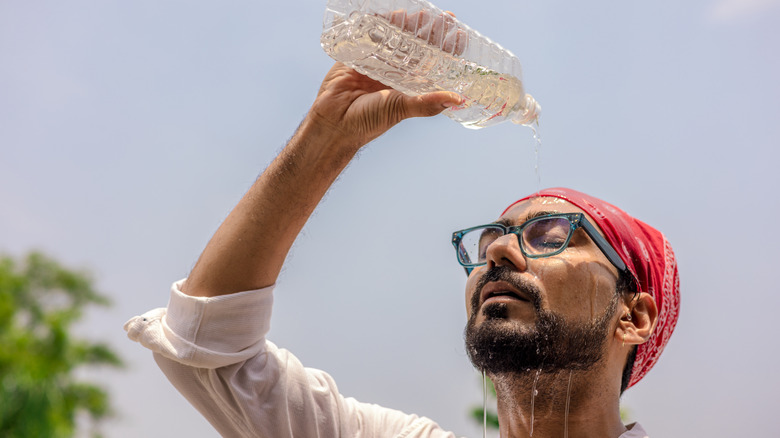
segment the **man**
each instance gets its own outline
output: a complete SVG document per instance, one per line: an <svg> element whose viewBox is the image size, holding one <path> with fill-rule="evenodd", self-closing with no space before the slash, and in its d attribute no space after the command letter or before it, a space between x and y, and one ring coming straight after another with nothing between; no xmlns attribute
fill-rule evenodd
<svg viewBox="0 0 780 438"><path fill-rule="evenodd" d="M469 317L466 333L467 350L474 364L492 378L497 389L501 437L645 437L640 425L624 426L619 419L618 402L625 374L633 385L652 366L675 324L677 312L677 277L673 254L661 234L606 203L573 191L558 189L513 203L496 223L454 233L453 238L459 261L469 273L465 298ZM293 355L267 341L273 286L294 239L330 185L361 147L407 117L431 116L460 103L461 97L444 91L411 98L363 76L339 63L325 77L313 106L286 147L256 181L211 239L189 277L174 284L168 308L154 310L127 322L128 336L149 348L167 377L222 435L274 437L453 437L430 420L342 397L326 372L305 368Z"/></svg>

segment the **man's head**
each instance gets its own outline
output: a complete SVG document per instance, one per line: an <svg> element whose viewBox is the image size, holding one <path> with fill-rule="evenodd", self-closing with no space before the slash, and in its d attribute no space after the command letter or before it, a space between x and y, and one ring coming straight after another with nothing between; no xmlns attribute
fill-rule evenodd
<svg viewBox="0 0 780 438"><path fill-rule="evenodd" d="M470 236L483 236L470 242L477 248L468 254L462 242L458 248L462 260L480 265L472 270L467 284L466 302L469 319L466 332L467 350L475 365L491 374L535 370L587 370L599 365L623 377L622 389L635 383L652 367L675 325L679 306L676 264L669 245L660 233L605 202L568 189L550 189L512 204L497 221L507 227L523 227L509 230L482 229ZM626 365L627 359L632 360L636 352L636 360Z"/></svg>

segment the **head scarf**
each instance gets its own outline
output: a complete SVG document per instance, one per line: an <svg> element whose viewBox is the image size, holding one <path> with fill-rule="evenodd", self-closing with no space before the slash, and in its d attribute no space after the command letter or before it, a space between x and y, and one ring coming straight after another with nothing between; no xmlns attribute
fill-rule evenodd
<svg viewBox="0 0 780 438"><path fill-rule="evenodd" d="M617 252L636 281L639 292L646 292L653 297L658 308L658 320L654 331L648 341L638 346L637 352L628 387L632 386L644 377L657 361L668 342L677 322L679 313L679 279L676 260L670 244L662 233L646 224L632 217L620 209L604 201L580 192L565 188L550 188L518 200L505 209L502 215L516 204L534 197L553 197L565 200L583 210L596 222L603 232L605 237Z"/></svg>

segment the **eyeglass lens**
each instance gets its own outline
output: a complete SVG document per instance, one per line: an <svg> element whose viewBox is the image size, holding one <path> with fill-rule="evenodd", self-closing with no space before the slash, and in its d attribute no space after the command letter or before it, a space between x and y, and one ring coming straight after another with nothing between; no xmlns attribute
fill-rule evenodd
<svg viewBox="0 0 780 438"><path fill-rule="evenodd" d="M529 256L536 256L553 253L560 250L567 244L571 230L571 225L568 219L564 217L552 217L530 221L522 230L521 239L522 250ZM463 235L458 253L462 263L469 264L483 264L486 260L488 247L496 240L505 234L504 229L499 226L488 225L470 231Z"/></svg>
<svg viewBox="0 0 780 438"><path fill-rule="evenodd" d="M558 217L541 219L528 224L523 230L522 235L522 240L525 251L531 255L540 255L554 252L562 249L568 240L571 229L571 224L567 218Z"/></svg>

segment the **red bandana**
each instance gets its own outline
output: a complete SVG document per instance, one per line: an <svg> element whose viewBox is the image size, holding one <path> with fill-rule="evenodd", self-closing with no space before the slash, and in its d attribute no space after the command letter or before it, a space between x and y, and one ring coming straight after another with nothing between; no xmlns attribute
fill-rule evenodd
<svg viewBox="0 0 780 438"><path fill-rule="evenodd" d="M569 202L586 212L598 224L606 238L618 253L628 269L638 281L640 292L647 292L655 299L658 309L658 321L653 333L646 343L639 345L630 380L629 388L643 378L657 361L667 343L677 323L679 312L679 279L676 260L671 247L665 236L655 229L629 215L611 204L577 191L565 188L546 189L517 201L505 209L502 215L517 203L539 196L560 198Z"/></svg>

